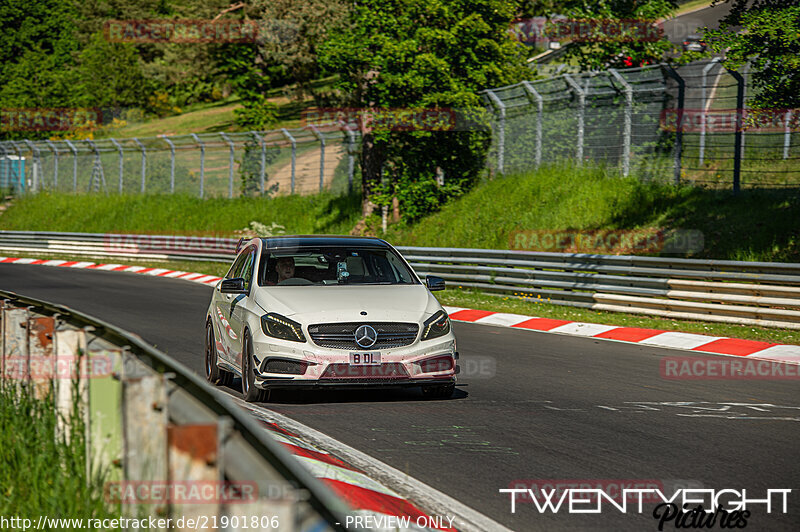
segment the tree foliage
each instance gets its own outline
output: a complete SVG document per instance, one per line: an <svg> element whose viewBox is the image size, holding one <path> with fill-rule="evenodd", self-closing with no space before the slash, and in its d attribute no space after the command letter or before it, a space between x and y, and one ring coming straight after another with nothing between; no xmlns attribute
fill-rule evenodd
<svg viewBox="0 0 800 532"><path fill-rule="evenodd" d="M357 4L351 12L349 24L333 32L318 50L322 66L340 75L337 86L342 106L366 109L450 109L461 115L483 108L479 91L486 88L515 82L530 73L524 66L521 46L510 38L508 27L515 14L513 3L497 0L478 2L466 0L377 0ZM365 131L361 157L362 183L365 199L387 205L391 196L397 196L407 221L432 211L449 198L470 188L482 169L490 138L487 130L479 128L440 131L421 129L400 132L385 128ZM445 186L436 186L436 175L444 172Z"/></svg>
<svg viewBox="0 0 800 532"><path fill-rule="evenodd" d="M721 21L720 29L706 31L706 37L710 46L716 53L725 53L724 65L735 70L748 61L752 63L752 80L755 90L751 97L750 105L755 108L795 108L800 106L800 0L732 0L730 14ZM715 4L723 2L715 0Z"/></svg>

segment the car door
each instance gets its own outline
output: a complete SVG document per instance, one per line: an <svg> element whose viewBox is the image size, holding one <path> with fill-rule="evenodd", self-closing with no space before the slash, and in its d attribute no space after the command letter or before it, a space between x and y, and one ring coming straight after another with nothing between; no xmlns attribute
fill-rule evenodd
<svg viewBox="0 0 800 532"><path fill-rule="evenodd" d="M241 267L235 272L236 276L245 279L246 294L225 294L233 297L229 297L229 315L228 320L232 331L229 333L231 362L241 368L242 334L246 317L246 299L249 295L253 280L253 275L256 252L256 246L250 246L242 252L242 259Z"/></svg>
<svg viewBox="0 0 800 532"><path fill-rule="evenodd" d="M222 293L220 289L221 283L215 287L213 317L217 326L219 344L220 343L223 350L217 354L228 363L235 364L235 360L232 342L237 334L230 324L230 318L232 302L238 294L228 294ZM238 277L243 267L245 261L247 257L244 250L237 257L225 277L225 279L230 279Z"/></svg>

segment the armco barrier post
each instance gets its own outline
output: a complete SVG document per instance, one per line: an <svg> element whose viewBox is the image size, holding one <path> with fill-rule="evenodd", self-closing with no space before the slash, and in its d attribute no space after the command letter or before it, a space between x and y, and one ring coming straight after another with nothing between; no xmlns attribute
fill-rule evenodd
<svg viewBox="0 0 800 532"><path fill-rule="evenodd" d="M123 175L124 153L123 147L121 145L116 139L110 138L111 143L117 148L119 157L118 162L118 193L121 194L123 193Z"/></svg>
<svg viewBox="0 0 800 532"><path fill-rule="evenodd" d="M86 330L70 328L55 331L54 335L55 355L54 392L55 406L59 414L56 430L58 435L68 436L69 430L67 424L75 412L85 420L86 408L88 404L88 393L87 378L81 378L79 370L82 358L86 355L87 345ZM78 405L74 404L77 399Z"/></svg>
<svg viewBox="0 0 800 532"><path fill-rule="evenodd" d="M90 347L82 377L86 380L88 388L88 409L86 423L86 437L91 452L87 466L108 471L107 480L120 480L120 469L111 466L122 463L123 455L122 426L122 387L120 377L123 351L119 349L108 349L94 350Z"/></svg>
<svg viewBox="0 0 800 532"><path fill-rule="evenodd" d="M672 66L665 64L661 64L662 70L666 76L670 77L676 81L678 85L678 95L676 131L674 150L674 176L673 180L676 185L680 184L681 173L682 143L684 120L685 90L685 82L683 79Z"/></svg>
<svg viewBox="0 0 800 532"><path fill-rule="evenodd" d="M165 377L147 370L131 353L123 353L122 402L124 426L123 424L124 473L125 479L143 483L165 484L168 479L167 470L167 445L168 403ZM160 501L143 506L134 501L122 500L123 515L135 517L142 509L146 509L151 515L165 515L167 501Z"/></svg>
<svg viewBox="0 0 800 532"><path fill-rule="evenodd" d="M5 386L5 380L11 378L11 381L19 385L24 374L26 381L29 374L30 362L28 348L27 333L28 309L11 307L6 306L3 310L2 331L3 355L0 364L2 378Z"/></svg>
<svg viewBox="0 0 800 532"><path fill-rule="evenodd" d="M506 116L506 106L492 90L487 89L486 93L493 104L499 111L499 117L497 143L497 169L498 173L503 174L504 170L505 134Z"/></svg>
<svg viewBox="0 0 800 532"><path fill-rule="evenodd" d="M281 131L284 135L290 142L291 146L291 180L290 182L291 194L294 194L295 190L295 182L296 160L296 140L290 133L287 129L283 128L282 127Z"/></svg>
<svg viewBox="0 0 800 532"><path fill-rule="evenodd" d="M199 138L196 134L192 133L191 135L195 142L199 145L201 153L200 164L200 182L199 197L202 199L204 196L204 169L205 149L205 145Z"/></svg>
<svg viewBox="0 0 800 532"><path fill-rule="evenodd" d="M630 162L632 123L633 89L631 85L619 74L617 70L612 68L608 71L624 88L626 101L624 115L623 138L623 156L622 160L623 170L623 176L628 177L630 169Z"/></svg>
<svg viewBox="0 0 800 532"><path fill-rule="evenodd" d="M54 155L54 160L53 183L53 190L57 192L58 184L58 171L59 153L56 146L50 139L45 141L50 148Z"/></svg>
<svg viewBox="0 0 800 532"><path fill-rule="evenodd" d="M54 364L54 346L55 318L48 316L28 317L28 340L30 380L34 397L44 399L49 393L53 376Z"/></svg>
<svg viewBox="0 0 800 532"><path fill-rule="evenodd" d="M78 156L77 149L74 145L70 140L64 140L72 152L73 154L73 192L77 192L77 168Z"/></svg>
<svg viewBox="0 0 800 532"><path fill-rule="evenodd" d="M166 136L163 137L163 139L168 145L170 149L171 154L170 169L170 193L174 193L175 183L175 146L173 142Z"/></svg>
<svg viewBox="0 0 800 532"><path fill-rule="evenodd" d="M223 139L229 146L229 198L233 198L233 185L234 163L235 148L234 144L228 136L224 133L220 133L220 135Z"/></svg>
<svg viewBox="0 0 800 532"><path fill-rule="evenodd" d="M577 119L578 123L577 128L577 138L576 157L578 166L583 164L584 142L584 133L585 129L584 124L586 92L570 75L564 74L563 76L568 85L578 95L578 106Z"/></svg>
<svg viewBox="0 0 800 532"><path fill-rule="evenodd" d="M143 195L146 189L146 185L145 181L146 175L146 148L135 136L132 140L138 145L141 151L141 181L140 191Z"/></svg>
<svg viewBox="0 0 800 532"><path fill-rule="evenodd" d="M744 95L744 79L740 73L734 70L728 69L729 73L737 82L736 124L734 142L734 161L733 184L733 193L738 194L740 190L740 181L743 135L743 117Z"/></svg>

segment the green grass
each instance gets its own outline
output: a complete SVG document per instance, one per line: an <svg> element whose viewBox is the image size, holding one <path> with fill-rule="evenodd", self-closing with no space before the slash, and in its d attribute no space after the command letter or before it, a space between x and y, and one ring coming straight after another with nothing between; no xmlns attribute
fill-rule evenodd
<svg viewBox="0 0 800 532"><path fill-rule="evenodd" d="M0 434L0 514L8 518L14 516L32 519L35 524L40 515L56 518L119 518L119 508L111 508L105 502L103 496L104 472L93 471L87 475L85 428L77 416L69 417L67 434L56 436L58 417L51 398L36 399L26 392L18 393L12 381L5 381L0 389L0 420L2 427Z"/></svg>
<svg viewBox="0 0 800 532"><path fill-rule="evenodd" d="M738 260L800 262L800 197L797 190L747 190L735 198L730 192L687 186L680 187L619 177L615 172L595 168L552 167L543 171L497 179L483 184L437 213L422 219L417 225L392 227L387 235L390 241L405 245L509 249L513 232L521 230L628 230L652 228L699 230L704 234L704 249L695 257Z"/></svg>
<svg viewBox="0 0 800 532"><path fill-rule="evenodd" d="M220 198L202 200L195 197L180 195L141 196L137 195L113 196L49 194L19 198L0 218L0 228L19 230L56 230L60 231L206 235L213 236L233 236L233 232L244 228L253 220L268 224L275 222L284 225L288 234L326 233L331 234L347 233L358 220L360 200L357 196L335 196L327 194L308 196L283 196L271 199L251 198L224 199Z"/></svg>

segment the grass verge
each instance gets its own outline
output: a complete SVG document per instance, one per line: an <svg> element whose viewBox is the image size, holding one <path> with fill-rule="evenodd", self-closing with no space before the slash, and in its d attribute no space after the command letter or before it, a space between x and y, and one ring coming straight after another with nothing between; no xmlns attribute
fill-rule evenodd
<svg viewBox="0 0 800 532"><path fill-rule="evenodd" d="M0 387L0 487L0 515L27 518L36 523L40 515L55 518L95 518L102 519L119 517L119 508L111 508L103 499L104 472L92 471L87 473L85 427L77 415L71 416L64 422L68 430L57 435L56 429L59 419L52 398L36 399L29 393L16 387L13 381L4 381Z"/></svg>

